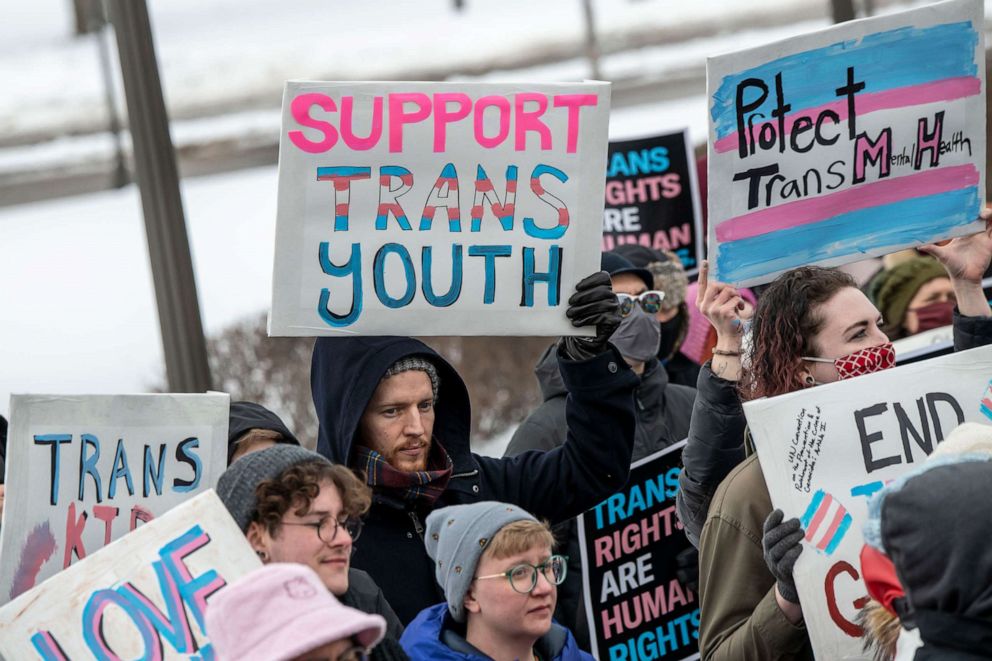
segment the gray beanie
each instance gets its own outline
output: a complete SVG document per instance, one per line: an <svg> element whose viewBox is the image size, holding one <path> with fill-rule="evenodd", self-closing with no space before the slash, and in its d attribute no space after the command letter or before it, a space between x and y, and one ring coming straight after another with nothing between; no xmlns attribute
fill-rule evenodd
<svg viewBox="0 0 992 661"><path fill-rule="evenodd" d="M216 491L221 500L243 532L247 530L256 509L256 490L261 481L274 479L284 471L292 466L309 461L316 461L330 464L329 460L321 455L296 445L280 444L242 456L234 461L221 475L217 484Z"/></svg>
<svg viewBox="0 0 992 661"><path fill-rule="evenodd" d="M490 540L506 525L521 520L537 521L534 517L519 507L506 503L491 501L483 501L474 504L450 506L434 510L426 520L425 542L428 555L435 561L435 573L437 581L444 591L449 611L455 621L465 622L464 598L475 575L480 558Z"/></svg>
<svg viewBox="0 0 992 661"><path fill-rule="evenodd" d="M403 358L394 363L385 373L382 378L384 379L403 372L415 370L425 372L429 377L431 384L435 403L437 400L440 380L435 366L424 357L414 355Z"/></svg>

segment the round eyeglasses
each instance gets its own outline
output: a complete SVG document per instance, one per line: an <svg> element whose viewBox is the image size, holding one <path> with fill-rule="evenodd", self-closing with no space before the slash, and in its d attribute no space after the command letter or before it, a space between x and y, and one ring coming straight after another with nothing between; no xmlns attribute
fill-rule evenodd
<svg viewBox="0 0 992 661"><path fill-rule="evenodd" d="M317 522L289 522L283 521L281 525L290 525L310 527L315 530L319 538L325 543L329 544L333 542L337 535L339 528L344 528L351 538L352 542L357 540L361 532L363 525L363 519L356 517L348 517L342 521L339 521L333 517L327 516L321 519Z"/></svg>
<svg viewBox="0 0 992 661"><path fill-rule="evenodd" d="M513 590L522 594L528 594L535 589L538 579L538 570L553 585L560 585L566 578L568 557L560 555L552 555L543 563L539 565L532 565L528 563L522 563L514 566L503 573L474 577L479 580L505 577L509 582Z"/></svg>
<svg viewBox="0 0 992 661"><path fill-rule="evenodd" d="M617 294L619 305L620 317L626 317L633 312L635 304L640 306L644 312L652 315L660 311L662 302L665 297L664 292L653 290L651 291L646 291L636 296L621 293Z"/></svg>

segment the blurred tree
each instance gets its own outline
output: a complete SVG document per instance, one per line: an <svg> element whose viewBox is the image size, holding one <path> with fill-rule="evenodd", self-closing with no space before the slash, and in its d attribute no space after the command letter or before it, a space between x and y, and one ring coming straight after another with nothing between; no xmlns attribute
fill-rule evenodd
<svg viewBox="0 0 992 661"><path fill-rule="evenodd" d="M266 317L264 313L233 324L208 340L209 363L217 389L230 393L233 401L244 400L256 402L276 412L306 445L312 448L316 443L317 424L311 399L309 375L313 338L267 337ZM537 337L428 337L420 339L434 348L452 364L466 382L472 402L472 439L484 442L518 424L541 400L533 368L539 356L555 338Z"/></svg>

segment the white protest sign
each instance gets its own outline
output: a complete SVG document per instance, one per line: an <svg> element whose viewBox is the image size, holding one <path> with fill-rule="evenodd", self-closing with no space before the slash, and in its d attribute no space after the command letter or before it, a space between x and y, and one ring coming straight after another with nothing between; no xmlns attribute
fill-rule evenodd
<svg viewBox="0 0 992 661"><path fill-rule="evenodd" d="M709 256L718 279L744 286L769 281L779 273L806 264L834 266L910 246L980 231L978 219L985 192L985 57L983 3L979 0L951 0L908 11L851 22L759 47L707 59L710 132L708 147Z"/></svg>
<svg viewBox="0 0 992 661"><path fill-rule="evenodd" d="M198 493L213 487L226 466L229 395L218 393L201 394L85 395L15 395L11 397L4 514L0 535L0 605Z"/></svg>
<svg viewBox="0 0 992 661"><path fill-rule="evenodd" d="M962 421L989 422L992 418L992 345L903 366L853 379L743 404L773 505L783 510L787 518L799 517L806 532L804 550L794 570L805 621L818 659L862 658L860 632L854 617L868 594L860 576L859 554L863 545L862 528L867 519L869 498L884 485L924 461L936 445Z"/></svg>
<svg viewBox="0 0 992 661"><path fill-rule="evenodd" d="M547 335L578 334L565 315L566 303L578 280L599 270L605 179L610 84L606 83L547 84L290 82L285 86L280 144L278 208L269 335L403 334L418 335Z"/></svg>
<svg viewBox="0 0 992 661"><path fill-rule="evenodd" d="M214 659L204 628L204 612L211 594L262 564L212 488L125 536L15 599L0 610L0 656L9 659L40 659L60 661L66 659Z"/></svg>

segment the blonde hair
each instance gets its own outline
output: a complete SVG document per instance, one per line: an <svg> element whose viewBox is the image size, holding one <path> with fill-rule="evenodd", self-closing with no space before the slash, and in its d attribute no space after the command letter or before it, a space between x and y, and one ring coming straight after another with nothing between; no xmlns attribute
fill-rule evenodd
<svg viewBox="0 0 992 661"><path fill-rule="evenodd" d="M500 559L523 553L536 546L547 546L552 549L556 544L548 523L531 520L518 520L510 523L500 529L485 548L484 554L496 559Z"/></svg>

